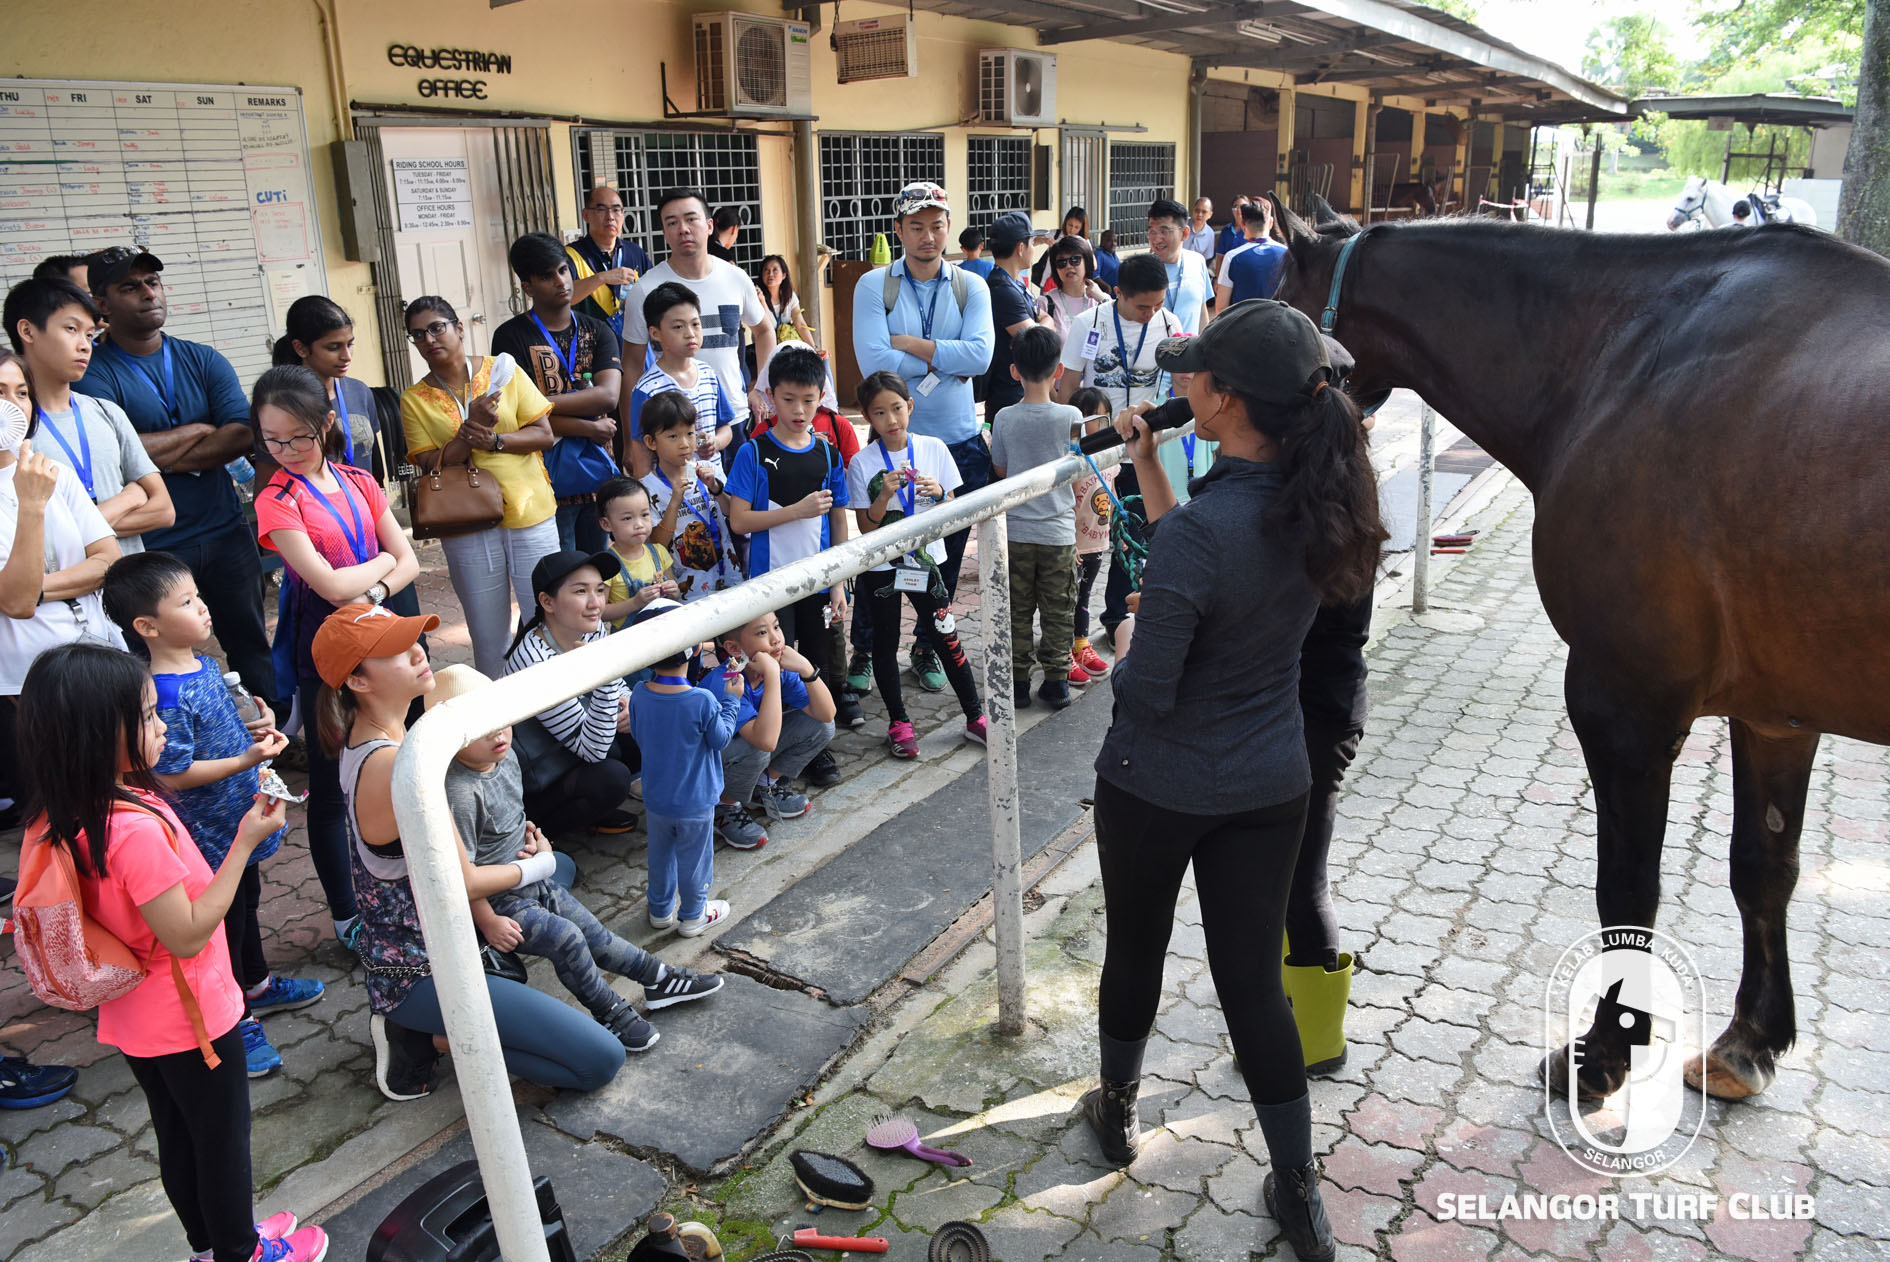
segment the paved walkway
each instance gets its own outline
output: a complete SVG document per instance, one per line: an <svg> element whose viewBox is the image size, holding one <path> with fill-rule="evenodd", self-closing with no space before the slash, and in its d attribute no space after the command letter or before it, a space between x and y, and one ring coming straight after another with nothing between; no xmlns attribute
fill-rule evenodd
<svg viewBox="0 0 1890 1262"><path fill-rule="evenodd" d="M1623 1182L1620 1221L1440 1222L1440 1194L1483 1195L1602 1192L1550 1139L1533 1073L1541 1048L1543 978L1563 948L1592 928L1593 804L1559 693L1564 650L1542 614L1530 575L1527 498L1513 488L1479 519L1483 540L1441 580L1435 598L1471 630L1447 632L1383 618L1374 652L1372 725L1344 803L1331 873L1348 945L1363 961L1352 995L1349 1065L1313 1088L1316 1144L1325 1163L1328 1203L1346 1259L1878 1258L1890 1251L1890 1004L1884 986L1890 886L1883 860L1885 750L1829 740L1814 779L1791 935L1802 1033L1768 1093L1742 1105L1709 1104L1705 1133L1670 1173ZM983 941L911 999L739 1173L671 1209L719 1221L731 1258L751 1256L797 1225L892 1238L894 1257L922 1257L927 1236L947 1219L975 1220L1005 1262L1291 1257L1259 1202L1265 1153L1217 1011L1191 891L1181 907L1144 1089L1145 1152L1126 1174L1107 1169L1072 1106L1094 1075L1094 992L1103 939L1092 845L1033 891L1029 1033L1015 1040L996 1037L991 945ZM1731 779L1724 724L1701 723L1680 758L1663 873L1662 927L1688 944L1707 978L1709 1038L1728 1015L1739 961L1739 926L1725 875ZM877 1180L873 1209L808 1215L791 1182L785 1154L800 1146L849 1155ZM969 1171L950 1172L864 1148L863 1129L888 1112L910 1116L928 1142L973 1156ZM1804 1221L1735 1220L1727 1199L1738 1193L1811 1193L1816 1216ZM1718 1214L1701 1222L1671 1216L1679 1202L1632 1202L1631 1192L1718 1194Z"/></svg>

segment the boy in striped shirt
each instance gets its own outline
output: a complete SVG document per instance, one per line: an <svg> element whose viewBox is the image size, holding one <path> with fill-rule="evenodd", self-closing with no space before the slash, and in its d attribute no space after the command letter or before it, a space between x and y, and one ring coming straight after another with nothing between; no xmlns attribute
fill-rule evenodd
<svg viewBox="0 0 1890 1262"><path fill-rule="evenodd" d="M700 312L696 295L684 285L670 281L654 288L644 301L644 315L656 353L654 364L638 380L632 392L629 412L630 440L624 445L637 478L649 474L653 458L642 441L641 414L644 405L654 396L671 391L683 392L694 404L697 417L697 452L699 459L717 459L732 441L735 410L724 383L710 363L694 357L703 340Z"/></svg>

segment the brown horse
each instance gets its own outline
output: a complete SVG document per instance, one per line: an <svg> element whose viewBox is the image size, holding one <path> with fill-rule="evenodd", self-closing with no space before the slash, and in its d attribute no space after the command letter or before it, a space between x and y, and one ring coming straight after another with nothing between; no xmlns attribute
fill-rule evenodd
<svg viewBox="0 0 1890 1262"><path fill-rule="evenodd" d="M1765 1089L1796 1032L1785 930L1808 782L1821 732L1890 744L1890 553L1881 537L1890 503L1890 465L1868 446L1890 420L1890 261L1812 230L1786 226L1682 237L1606 235L1476 220L1374 225L1354 244L1339 287L1334 334L1357 358L1353 389L1363 397L1408 386L1505 464L1535 495L1534 570L1547 613L1569 648L1564 695L1591 774L1598 817L1597 908L1603 925L1654 926L1672 763L1697 717L1731 719L1735 808L1730 851L1731 887L1743 921L1744 963L1732 1021L1687 1076L1713 1095L1737 1099ZM1291 256L1279 296L1318 320L1345 240L1360 230L1318 201L1316 227L1278 208ZM1628 1055L1622 1030L1589 1030L1578 1085L1583 1096L1608 1096L1624 1079ZM1552 1055L1545 1067L1562 1090L1566 1059Z"/></svg>

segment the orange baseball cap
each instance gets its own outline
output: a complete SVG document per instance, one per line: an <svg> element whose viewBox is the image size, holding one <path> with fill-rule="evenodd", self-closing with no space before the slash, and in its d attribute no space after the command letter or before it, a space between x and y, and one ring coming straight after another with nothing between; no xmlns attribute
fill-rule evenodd
<svg viewBox="0 0 1890 1262"><path fill-rule="evenodd" d="M365 603L356 603L339 608L325 619L313 638L311 654L318 675L329 687L339 689L362 662L371 658L391 656L411 648L422 634L439 626L438 616L398 616L381 606Z"/></svg>

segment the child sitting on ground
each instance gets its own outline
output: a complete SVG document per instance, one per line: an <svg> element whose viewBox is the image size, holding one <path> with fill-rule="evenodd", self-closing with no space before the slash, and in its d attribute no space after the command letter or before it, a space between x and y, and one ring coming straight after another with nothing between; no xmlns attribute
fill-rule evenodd
<svg viewBox="0 0 1890 1262"><path fill-rule="evenodd" d="M618 476L603 483L596 494L600 523L609 538L608 550L620 560L621 572L608 580L609 600L601 617L616 631L626 625L629 618L660 596L678 600L680 593L674 574L674 557L668 549L650 540L654 527L649 490L633 478Z"/></svg>
<svg viewBox="0 0 1890 1262"><path fill-rule="evenodd" d="M744 660L745 689L734 738L723 753L724 792L716 814L717 834L734 849L751 849L767 843L767 836L745 809L750 803L760 805L769 818L777 821L802 817L814 808L805 795L795 792L789 782L829 747L835 731L835 704L831 692L806 657L787 644L777 614L767 613L723 637L720 647L724 660Z"/></svg>
<svg viewBox="0 0 1890 1262"><path fill-rule="evenodd" d="M708 677L721 691L691 684L687 677L688 653L680 653L656 665L654 676L631 692L628 715L629 731L644 752L643 780L648 842L648 917L653 929L675 928L680 936L696 937L730 914L728 901L708 898L713 882L714 817L723 788L723 753L735 734L744 691L740 676L728 671ZM680 606L671 600L655 601L638 616L638 623Z"/></svg>
<svg viewBox="0 0 1890 1262"><path fill-rule="evenodd" d="M670 966L604 927L580 901L555 880L544 879L473 901L473 918L485 940L497 949L548 958L561 983L631 1052L647 1051L661 1036L603 977L604 970L640 983L646 1008L652 1011L712 995L723 986L723 977ZM508 726L466 746L447 770L446 791L459 837L476 865L508 864L550 847L542 832L526 818L521 767ZM469 665L452 665L437 672L435 690L426 697L426 709L491 683Z"/></svg>
<svg viewBox="0 0 1890 1262"><path fill-rule="evenodd" d="M1113 505L1107 487L1113 486L1117 470L1113 465L1100 474L1088 473L1073 485L1077 564L1077 591L1074 619L1074 639L1070 680L1080 684L1107 676L1110 666L1091 645L1088 636L1090 621L1089 607L1095 582L1108 555ZM1094 387L1083 387L1072 393L1069 402L1084 418L1083 433L1097 433L1110 419L1110 401L1104 392Z"/></svg>
<svg viewBox="0 0 1890 1262"><path fill-rule="evenodd" d="M650 455L652 468L639 479L649 495L654 525L650 539L672 551L680 600L686 602L739 584L744 578L727 515L728 501L721 468L717 461L698 459L696 440L696 408L686 395L672 391L652 398L641 413L642 445Z"/></svg>
<svg viewBox="0 0 1890 1262"><path fill-rule="evenodd" d="M211 869L219 868L259 791L259 765L281 753L287 742L262 701L260 714L246 726L214 659L195 653L195 646L211 638L214 629L189 567L167 552L144 552L121 558L107 571L102 588L103 605L131 643L142 647L149 659L159 714L167 728L162 754L151 768L159 784L172 794L179 814ZM248 1077L262 1077L281 1067L283 1059L264 1034L258 1016L308 1007L321 999L325 988L319 980L274 975L264 958L260 936L260 862L278 852L286 829L265 838L251 853L224 921L233 972L245 995L242 1033Z"/></svg>
<svg viewBox="0 0 1890 1262"><path fill-rule="evenodd" d="M1041 614L1042 638L1034 653L1044 678L1037 695L1057 710L1072 704L1069 682L1076 602L1076 546L1073 491L1067 485L1027 501L1007 511L1014 701L1017 710L1031 705L1030 674L1033 656L1033 621ZM1024 386L1024 401L1003 408L993 420L992 481L1062 458L1084 417L1073 407L1052 401L1052 389L1060 372L1061 338L1042 326L1026 329L1014 338L1012 373Z"/></svg>
<svg viewBox="0 0 1890 1262"><path fill-rule="evenodd" d="M943 540L935 540L921 549L865 573L859 579L860 603L875 605L872 621L874 674L889 715L888 743L895 758L910 759L918 757L917 737L903 702L897 653L900 629L899 594L903 591L921 626L931 625L942 663L965 715L965 737L984 744L986 724L972 669L959 640L938 566L947 558ZM905 380L894 372L874 372L860 384L857 400L876 437L849 469L849 497L862 533L934 508L948 500L963 480L944 441L910 432L911 397Z"/></svg>

